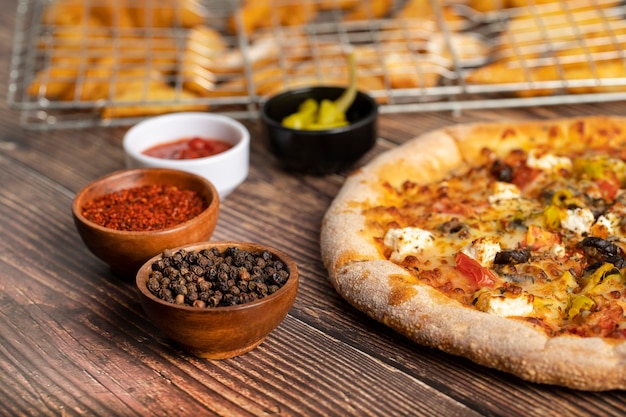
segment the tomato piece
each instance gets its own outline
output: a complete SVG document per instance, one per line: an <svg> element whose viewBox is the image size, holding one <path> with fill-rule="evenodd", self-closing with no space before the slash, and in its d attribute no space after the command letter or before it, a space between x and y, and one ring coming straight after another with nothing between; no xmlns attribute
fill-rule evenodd
<svg viewBox="0 0 626 417"><path fill-rule="evenodd" d="M599 178L595 180L595 181L599 188L604 199L609 200L613 200L616 196L620 188L620 183L618 179L614 176L610 178Z"/></svg>
<svg viewBox="0 0 626 417"><path fill-rule="evenodd" d="M452 202L449 198L445 197L434 203L432 207L433 211L440 213L453 214L457 214L469 217L477 212L472 204L466 204L458 202Z"/></svg>
<svg viewBox="0 0 626 417"><path fill-rule="evenodd" d="M456 268L460 273L469 278L470 278L473 283L480 288L486 286L491 287L495 284L496 276L489 268L482 266L479 262L462 252L458 252L455 258L456 264Z"/></svg>
<svg viewBox="0 0 626 417"><path fill-rule="evenodd" d="M530 248L532 250L534 250L545 247L550 247L556 244L561 243L561 238L559 234L550 232L540 227L534 225L530 225L525 236L522 246Z"/></svg>
<svg viewBox="0 0 626 417"><path fill-rule="evenodd" d="M542 171L538 169L531 168L526 165L521 165L514 170L513 175L512 183L517 186L521 189L523 189L531 183L540 175Z"/></svg>
<svg viewBox="0 0 626 417"><path fill-rule="evenodd" d="M623 319L624 311L622 307L618 305L611 305L602 311L602 317L598 321L598 326L605 330L612 331L618 328L620 321Z"/></svg>

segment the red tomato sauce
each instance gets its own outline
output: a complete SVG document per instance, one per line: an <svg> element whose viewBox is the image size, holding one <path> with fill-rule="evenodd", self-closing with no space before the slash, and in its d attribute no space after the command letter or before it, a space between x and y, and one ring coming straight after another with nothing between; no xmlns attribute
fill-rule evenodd
<svg viewBox="0 0 626 417"><path fill-rule="evenodd" d="M186 138L154 146L142 152L143 154L154 157L164 159L173 159L177 160L202 158L218 154L232 148L232 144L223 140L215 139L209 139L196 137Z"/></svg>

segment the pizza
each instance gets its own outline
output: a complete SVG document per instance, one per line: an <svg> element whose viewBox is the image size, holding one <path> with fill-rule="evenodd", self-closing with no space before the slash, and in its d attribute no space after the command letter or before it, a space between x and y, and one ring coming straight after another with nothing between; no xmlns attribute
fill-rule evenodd
<svg viewBox="0 0 626 417"><path fill-rule="evenodd" d="M532 382L559 385L587 391L626 389L626 118L597 116L557 120L462 124L426 133L382 154L349 175L324 216L321 231L321 253L330 281L338 293L356 308L416 342L460 356Z"/></svg>

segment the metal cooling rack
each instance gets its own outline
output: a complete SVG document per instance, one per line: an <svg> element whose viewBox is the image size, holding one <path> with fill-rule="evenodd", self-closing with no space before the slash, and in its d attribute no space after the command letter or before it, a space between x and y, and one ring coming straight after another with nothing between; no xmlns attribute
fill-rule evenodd
<svg viewBox="0 0 626 417"><path fill-rule="evenodd" d="M295 0L274 0L274 6L260 27L246 28L245 12L229 0L189 0L202 11L202 24L219 34L220 53L208 47L214 39L184 22L181 0L144 0L127 4L142 5L143 24L131 29L123 25L121 2L115 2L107 23L68 27L50 15L51 0L19 0L9 82L8 103L20 112L23 126L42 129L135 124L144 115L122 115L113 111L131 107L136 110L156 105L167 106L163 111L175 111L186 105L242 118L254 118L267 96L289 87L318 84L347 84L344 53L349 49L356 50L361 86L381 102L381 112L414 112L579 103L626 99L626 23L623 3L606 0L562 0L552 5L536 5L530 0L530 7L479 11L471 8L471 0L430 1L434 13L427 21L401 15L412 0L389 0L359 1L365 5L388 1L386 13L375 17L368 8L361 6L361 17L349 19L349 12L339 8L339 0L310 0L316 5L326 5L311 18L298 24L281 22L281 10L306 4ZM487 76L487 82L475 82L468 78L473 72L490 65L500 65L518 76L513 80L500 80ZM55 0L82 6L85 11L103 7L107 0ZM156 24L157 10L174 17L168 26ZM153 81L169 87L166 97L156 94ZM63 95L51 94L58 85L69 86ZM186 96L190 86L201 91L202 95ZM542 79L542 73L552 74L550 79ZM114 110L104 117L105 109Z"/></svg>

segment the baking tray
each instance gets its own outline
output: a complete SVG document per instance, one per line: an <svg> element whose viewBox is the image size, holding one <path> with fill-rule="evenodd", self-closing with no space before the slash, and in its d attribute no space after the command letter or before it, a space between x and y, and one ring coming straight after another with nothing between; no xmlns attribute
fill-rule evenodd
<svg viewBox="0 0 626 417"><path fill-rule="evenodd" d="M218 0L142 0L125 3L106 0L19 0L11 62L8 97L9 106L19 111L23 126L42 129L129 125L145 117L144 110L159 105L162 112L201 108L239 118L255 118L266 97L287 88L318 84L346 85L345 52L354 50L359 64L359 85L377 99L382 113L414 112L549 105L621 100L626 99L626 63L623 50L626 39L626 12L623 2L604 0L564 0L545 5L529 0L526 7L508 7L511 0L491 0L495 7L478 10L479 1L393 0L356 1L352 9L341 8L343 0L251 0L247 3ZM59 4L79 9L84 17L105 10L107 18L67 22L72 13L54 11ZM259 7L270 5L261 21L251 25L248 5ZM129 10L143 22L129 25L124 19ZM315 14L298 19L301 7L312 6ZM72 85L61 95L52 93L57 85ZM170 16L167 25L157 20L158 15ZM189 22L184 19L190 9L197 12ZM159 94L160 86L167 85L167 94ZM383 4L382 12L373 9Z"/></svg>

